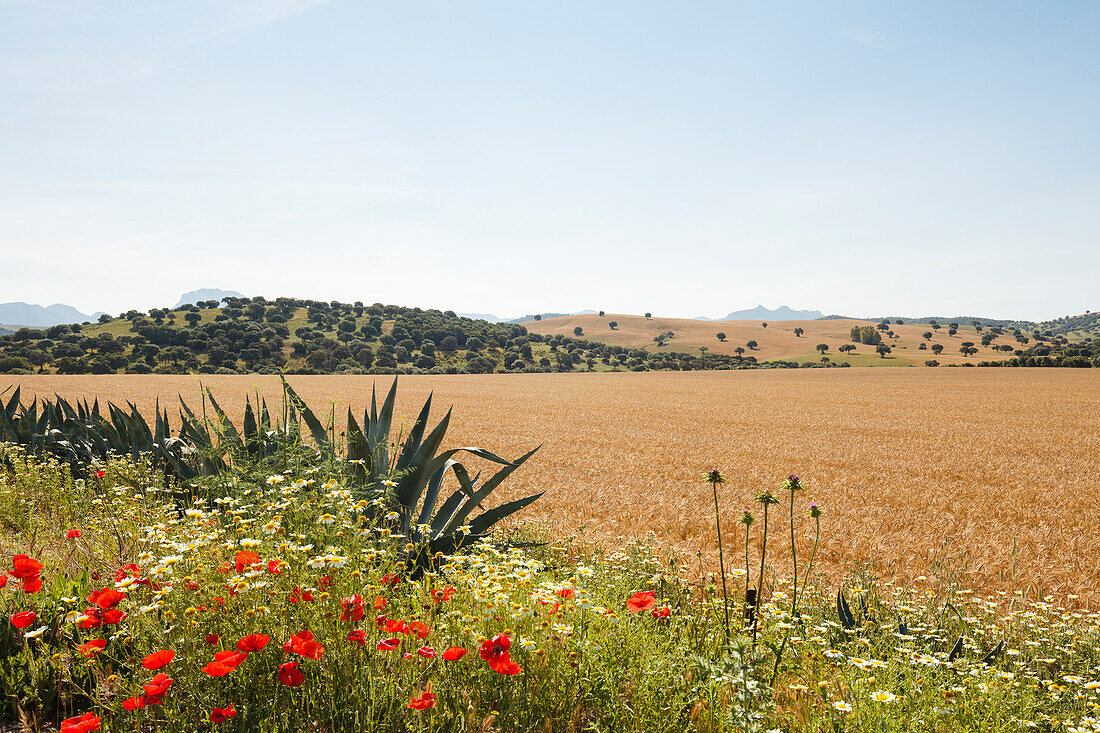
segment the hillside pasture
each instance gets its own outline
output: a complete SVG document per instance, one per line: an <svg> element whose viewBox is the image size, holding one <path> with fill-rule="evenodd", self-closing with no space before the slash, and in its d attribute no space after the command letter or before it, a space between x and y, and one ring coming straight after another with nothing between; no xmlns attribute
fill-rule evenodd
<svg viewBox="0 0 1100 733"><path fill-rule="evenodd" d="M734 354L737 347L745 348L745 356L753 355L759 360L820 361L821 355L815 348L821 342L830 347L826 355L836 363L848 362L853 366L923 366L926 360L934 359L943 364L998 360L1012 355L981 346L981 336L972 325L961 325L956 335L948 336L946 323L937 332L925 324L890 324L896 340L882 331L883 341L892 348L892 353L881 359L872 345L856 344L856 350L845 355L837 349L850 341L850 331L853 326L875 326L873 321L850 319L769 322L765 329L760 321L702 321L690 319L656 317L647 319L642 316L621 314L566 316L523 323L533 333L574 336L576 326L583 329L583 338L623 347L660 351L698 352L700 346L713 353ZM958 351L965 341L974 342L977 353L967 358ZM1009 331L995 340L992 345L1017 344ZM653 338L670 331L675 335L663 346L658 346ZM933 332L926 351L918 349L924 332ZM938 357L929 349L937 342L945 347ZM759 345L750 351L745 344L754 339ZM719 341L715 335L720 332L727 334L725 341ZM802 337L793 333L796 328L805 329ZM617 322L616 329L609 328L610 322Z"/></svg>
<svg viewBox="0 0 1100 733"><path fill-rule="evenodd" d="M1100 470L1100 381L1093 370L980 369L900 370L853 369L742 372L416 376L400 378L398 413L408 426L424 398L434 393L434 420L453 405L450 445L480 445L511 457L542 443L542 450L507 482L501 500L545 489L549 491L524 514L564 534L583 530L586 537L612 543L653 530L665 548L683 553L698 571L697 550L709 568L714 561L715 534L709 492L700 479L705 469L719 466L730 478L721 495L731 543L738 538L732 521L744 508L759 512L752 496L795 471L809 488L799 499L799 514L811 500L824 505L821 566L832 575L863 565L885 577L908 581L920 575L954 577L969 586L1073 593L1100 601L1100 527L1091 480ZM134 402L149 415L157 399L171 406L180 394L198 410L200 379L192 376L13 376L27 398L35 394ZM348 404L359 410L369 403L372 383L386 390L391 377L300 376L289 379L318 413L335 414L341 428ZM269 376L212 376L201 379L238 423L246 396L258 392L277 402L281 391L277 379ZM777 558L789 544L781 531L773 539ZM798 544L808 552L810 524L806 523Z"/></svg>

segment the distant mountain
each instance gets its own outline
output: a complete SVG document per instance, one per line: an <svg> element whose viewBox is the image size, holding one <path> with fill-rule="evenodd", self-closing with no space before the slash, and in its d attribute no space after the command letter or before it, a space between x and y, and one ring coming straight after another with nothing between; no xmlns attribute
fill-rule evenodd
<svg viewBox="0 0 1100 733"><path fill-rule="evenodd" d="M598 313L598 310L586 309L580 311L568 313L560 313L550 312L538 314L540 318L545 319L575 315L589 315ZM516 324L535 320L535 314L529 314L516 318L507 320L502 322Z"/></svg>
<svg viewBox="0 0 1100 733"><path fill-rule="evenodd" d="M204 288L184 293L174 307L177 308L186 304L195 304L200 301L217 300L220 302L227 297L236 297L241 298L246 296L236 291L215 289L211 288Z"/></svg>
<svg viewBox="0 0 1100 733"><path fill-rule="evenodd" d="M0 336L7 335L14 333L15 332L11 330L3 327L0 327Z"/></svg>
<svg viewBox="0 0 1100 733"><path fill-rule="evenodd" d="M815 310L792 310L785 304L774 310L768 309L761 304L754 308L731 312L721 320L750 320L773 321L806 320L815 320L824 317L825 313Z"/></svg>
<svg viewBox="0 0 1100 733"><path fill-rule="evenodd" d="M504 320L492 314L476 313L457 313L459 317L469 318L475 320L483 320L492 323L500 322Z"/></svg>
<svg viewBox="0 0 1100 733"><path fill-rule="evenodd" d="M71 306L60 304L55 304L45 307L35 304L30 304L23 302L0 303L0 323L11 325L35 327L47 327L62 324L70 324L96 321L103 313L99 312L89 315L83 314Z"/></svg>

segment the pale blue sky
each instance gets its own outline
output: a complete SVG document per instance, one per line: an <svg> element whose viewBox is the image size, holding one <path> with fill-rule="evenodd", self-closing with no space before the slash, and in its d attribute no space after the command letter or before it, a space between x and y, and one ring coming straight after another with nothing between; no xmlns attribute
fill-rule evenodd
<svg viewBox="0 0 1100 733"><path fill-rule="evenodd" d="M968 314L1039 319L1100 308L1100 3L826 2L355 2L351 0L0 1L0 301L65 302L87 311L171 306L182 291L214 286L255 294L393 303L507 315L588 307L675 316L716 315L761 303L849 314Z"/></svg>

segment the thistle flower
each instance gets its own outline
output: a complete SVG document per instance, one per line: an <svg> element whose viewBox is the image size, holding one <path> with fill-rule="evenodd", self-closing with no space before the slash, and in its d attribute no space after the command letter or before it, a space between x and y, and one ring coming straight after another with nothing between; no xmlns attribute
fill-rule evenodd
<svg viewBox="0 0 1100 733"><path fill-rule="evenodd" d="M725 479L721 474L719 470L716 468L709 471L704 474L704 481L713 485L723 484L727 481Z"/></svg>
<svg viewBox="0 0 1100 733"><path fill-rule="evenodd" d="M770 490L766 490L756 497L755 501L766 506L779 504L778 500Z"/></svg>
<svg viewBox="0 0 1100 733"><path fill-rule="evenodd" d="M800 482L799 476L795 474L789 474L784 484L782 489L794 492L804 488Z"/></svg>
<svg viewBox="0 0 1100 733"><path fill-rule="evenodd" d="M822 510L817 503L809 505L808 516L812 518L819 518L822 514Z"/></svg>
<svg viewBox="0 0 1100 733"><path fill-rule="evenodd" d="M739 522L747 527L752 525L755 521L755 517L748 511L744 511L739 521Z"/></svg>

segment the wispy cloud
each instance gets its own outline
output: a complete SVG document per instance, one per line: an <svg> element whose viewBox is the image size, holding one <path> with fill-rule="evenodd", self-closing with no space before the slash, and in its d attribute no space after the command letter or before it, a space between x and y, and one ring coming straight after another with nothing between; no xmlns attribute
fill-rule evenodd
<svg viewBox="0 0 1100 733"><path fill-rule="evenodd" d="M895 37L888 33L874 28L862 26L857 26L845 29L840 33L841 37L866 47L880 49L892 46L895 42Z"/></svg>
<svg viewBox="0 0 1100 733"><path fill-rule="evenodd" d="M220 2L213 5L214 12L209 19L208 27L182 42L179 46L188 46L229 34L260 27L305 13L332 0L252 0L244 2Z"/></svg>

